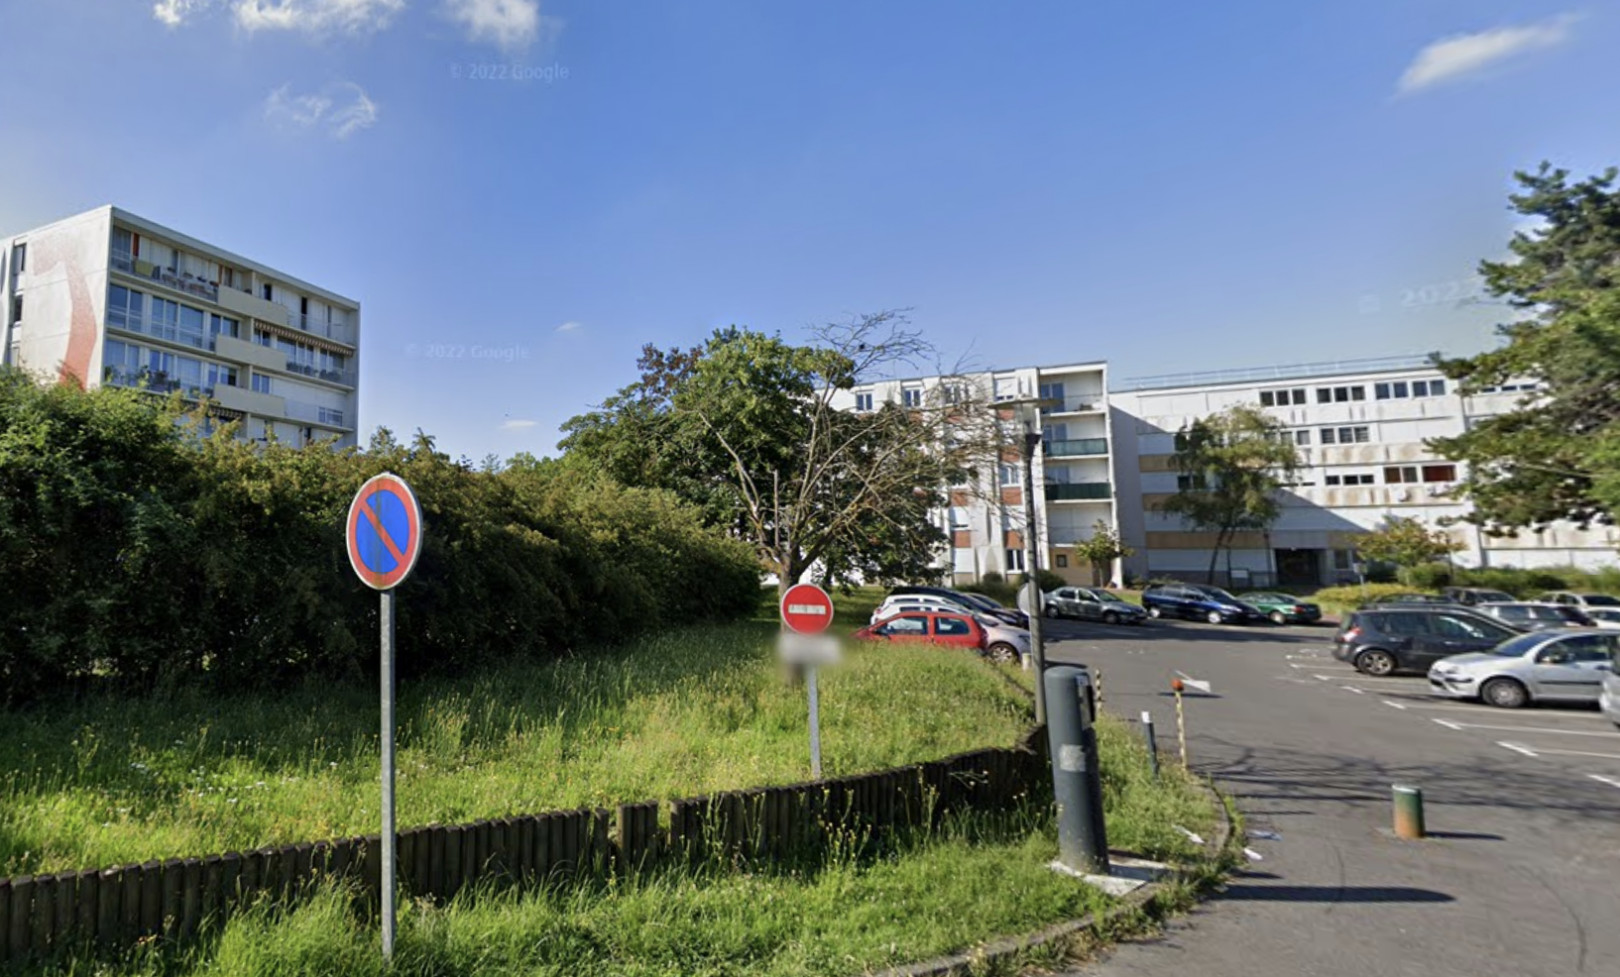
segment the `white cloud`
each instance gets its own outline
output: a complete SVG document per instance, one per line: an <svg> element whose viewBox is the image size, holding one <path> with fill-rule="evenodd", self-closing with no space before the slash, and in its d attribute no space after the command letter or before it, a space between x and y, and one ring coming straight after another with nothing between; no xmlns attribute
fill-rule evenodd
<svg viewBox="0 0 1620 977"><path fill-rule="evenodd" d="M554 332L560 333L576 331L582 328L583 324L577 321L567 321L556 327Z"/></svg>
<svg viewBox="0 0 1620 977"><path fill-rule="evenodd" d="M305 128L321 128L334 138L345 139L356 131L373 126L377 117L377 107L361 87L346 81L321 91L299 94L292 93L288 84L272 91L265 100L264 117L274 123ZM340 105L339 95L344 99Z"/></svg>
<svg viewBox="0 0 1620 977"><path fill-rule="evenodd" d="M1549 20L1518 27L1499 27L1471 34L1456 35L1433 42L1421 50L1400 78L1398 89L1401 94L1407 94L1472 74L1510 58L1527 52L1555 47L1567 40L1576 17L1566 14Z"/></svg>
<svg viewBox="0 0 1620 977"><path fill-rule="evenodd" d="M504 49L511 50L526 48L538 38L542 22L539 0L443 0L444 13L465 28L469 40L482 43L492 43Z"/></svg>
<svg viewBox="0 0 1620 977"><path fill-rule="evenodd" d="M234 6L236 23L249 33L261 30L292 30L314 35L334 33L365 33L384 29L405 6L405 0L235 0Z"/></svg>
<svg viewBox="0 0 1620 977"><path fill-rule="evenodd" d="M510 431L523 430L537 426L538 421L527 419L507 419L500 425L500 429Z"/></svg>
<svg viewBox="0 0 1620 977"><path fill-rule="evenodd" d="M212 5L213 0L161 0L153 4L152 11L154 18L171 28L179 27L195 12Z"/></svg>

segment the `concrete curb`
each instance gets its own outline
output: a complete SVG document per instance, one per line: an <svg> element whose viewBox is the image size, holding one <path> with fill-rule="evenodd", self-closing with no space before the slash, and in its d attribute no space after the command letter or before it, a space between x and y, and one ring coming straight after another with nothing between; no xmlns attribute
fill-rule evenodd
<svg viewBox="0 0 1620 977"><path fill-rule="evenodd" d="M1011 959L1026 951L1071 938L1083 933L1095 934L1109 930L1122 921L1143 911L1166 888L1166 882L1152 882L1123 898L1119 903L1100 913L1061 923L1021 936L998 939L967 952L876 973L880 977L955 977L981 971L989 964ZM1200 787L1215 805L1218 819L1213 839L1206 841L1204 848L1206 860L1220 866L1235 837L1235 826L1224 797L1204 780L1198 780ZM1178 881L1187 877L1183 871L1172 877Z"/></svg>

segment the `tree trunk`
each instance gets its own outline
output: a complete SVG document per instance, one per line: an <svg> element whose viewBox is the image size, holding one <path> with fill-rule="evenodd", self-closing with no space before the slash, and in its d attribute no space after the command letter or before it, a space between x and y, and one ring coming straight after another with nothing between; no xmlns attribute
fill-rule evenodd
<svg viewBox="0 0 1620 977"><path fill-rule="evenodd" d="M1228 530L1224 528L1218 532L1214 548L1212 550L1207 578L1207 582L1213 586L1214 580L1214 574L1218 565L1219 557L1228 536Z"/></svg>

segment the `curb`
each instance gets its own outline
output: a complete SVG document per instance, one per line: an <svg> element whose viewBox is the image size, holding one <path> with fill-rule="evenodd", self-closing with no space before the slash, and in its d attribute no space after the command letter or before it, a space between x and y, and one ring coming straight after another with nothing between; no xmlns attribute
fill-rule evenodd
<svg viewBox="0 0 1620 977"><path fill-rule="evenodd" d="M1084 934L1097 934L1112 929L1114 925L1141 912L1165 890L1166 882L1148 883L1105 911L1054 925L1023 936L1001 938L969 951L925 962L877 972L877 977L954 977L983 971L987 965L1011 959L1024 952ZM1197 783L1214 804L1218 814L1214 838L1203 845L1211 865L1222 866L1235 835L1235 826L1225 798L1207 782L1201 779ZM1172 878L1179 881L1188 877L1187 873L1178 871Z"/></svg>

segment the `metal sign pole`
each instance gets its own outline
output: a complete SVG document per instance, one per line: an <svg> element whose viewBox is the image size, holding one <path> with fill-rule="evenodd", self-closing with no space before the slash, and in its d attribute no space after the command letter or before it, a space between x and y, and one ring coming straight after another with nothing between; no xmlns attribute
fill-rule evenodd
<svg viewBox="0 0 1620 977"><path fill-rule="evenodd" d="M381 927L382 949L385 960L392 960L396 923L396 900L395 767L395 728L394 713L395 697L393 590L382 590L380 594L381 684Z"/></svg>
<svg viewBox="0 0 1620 977"><path fill-rule="evenodd" d="M809 710L809 726L812 778L820 780L822 775L821 746L819 728L819 710L817 676L817 671L815 665L807 665L807 679Z"/></svg>

